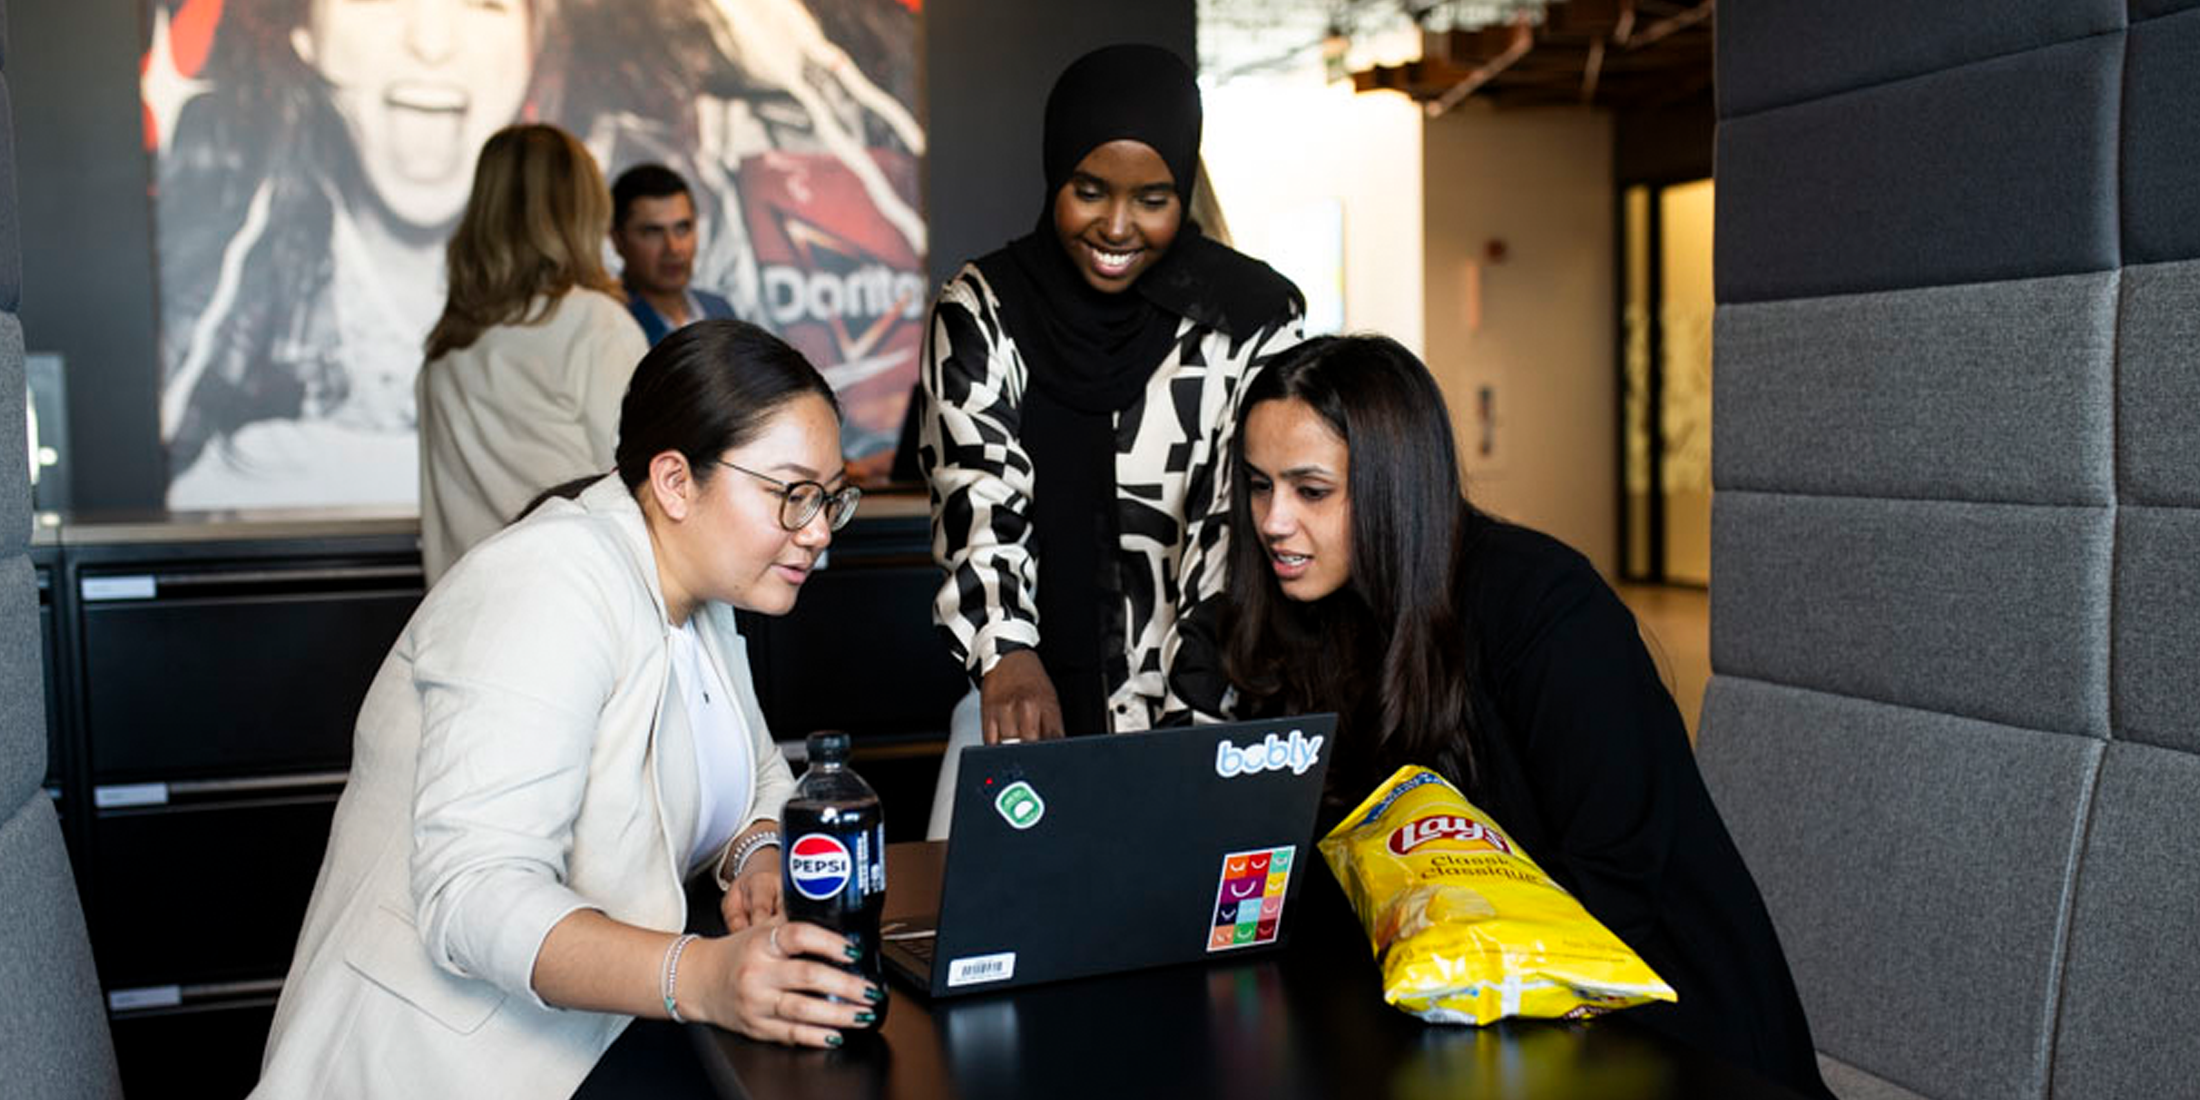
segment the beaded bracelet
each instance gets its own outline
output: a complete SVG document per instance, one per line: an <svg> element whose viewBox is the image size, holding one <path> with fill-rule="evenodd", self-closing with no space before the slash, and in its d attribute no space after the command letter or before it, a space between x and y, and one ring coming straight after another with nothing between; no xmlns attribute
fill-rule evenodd
<svg viewBox="0 0 2200 1100"><path fill-rule="evenodd" d="M696 934L680 934L668 948L662 970L662 989L664 1006L670 1019L674 1022L683 1024L687 1022L677 1010L675 995L679 959L688 945L699 938Z"/></svg>
<svg viewBox="0 0 2200 1100"><path fill-rule="evenodd" d="M766 829L752 834L733 845L727 857L714 871L714 876L721 891L731 890L732 881L740 876L748 860L758 851L765 847L781 845L782 841L779 831ZM726 871L730 865L730 875Z"/></svg>

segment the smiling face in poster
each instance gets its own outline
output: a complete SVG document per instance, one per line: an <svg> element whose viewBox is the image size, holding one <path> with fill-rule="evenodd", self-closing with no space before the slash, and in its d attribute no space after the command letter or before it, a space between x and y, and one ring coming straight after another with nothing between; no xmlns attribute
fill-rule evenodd
<svg viewBox="0 0 2200 1100"><path fill-rule="evenodd" d="M690 181L693 235L681 249L693 282L800 349L831 380L847 413L846 440L854 477L890 459L921 340L925 235L916 191L926 139L914 116L917 4L903 0L520 0L144 0L152 36L142 66L160 294L161 430L171 469L166 504L173 509L414 504L417 491L415 382L426 337L444 305L444 244L465 204L477 155L490 134L521 118L552 123L580 137L609 176L643 160L665 163Z"/></svg>
<svg viewBox="0 0 2200 1100"><path fill-rule="evenodd" d="M373 189L394 216L412 225L433 226L454 219L465 201L473 158L489 135L517 117L528 90L535 54L528 4L520 0L314 0L306 24L292 31L291 46L321 77L356 146L360 164Z"/></svg>

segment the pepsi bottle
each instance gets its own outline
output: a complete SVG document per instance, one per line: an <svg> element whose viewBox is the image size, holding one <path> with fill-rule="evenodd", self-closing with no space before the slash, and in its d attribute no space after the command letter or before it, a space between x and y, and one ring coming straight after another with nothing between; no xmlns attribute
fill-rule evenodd
<svg viewBox="0 0 2200 1100"><path fill-rule="evenodd" d="M882 809L874 791L845 764L851 742L845 732L821 732L807 736L808 766L782 811L782 828L786 841L783 861L783 904L788 920L809 922L847 935L861 947L862 958L843 967L884 989L879 951L879 930L886 884ZM883 1021L885 1002L869 1007Z"/></svg>

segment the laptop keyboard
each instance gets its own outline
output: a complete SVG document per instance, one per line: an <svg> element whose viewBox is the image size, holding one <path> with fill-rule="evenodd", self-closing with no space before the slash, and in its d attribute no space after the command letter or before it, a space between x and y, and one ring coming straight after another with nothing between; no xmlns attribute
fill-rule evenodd
<svg viewBox="0 0 2200 1100"><path fill-rule="evenodd" d="M886 923L881 929L882 947L894 949L888 955L900 954L895 962L920 982L928 980L935 958L935 933L928 921L898 920Z"/></svg>
<svg viewBox="0 0 2200 1100"><path fill-rule="evenodd" d="M935 937L927 936L909 938L896 941L901 949L914 958L920 961L929 969L934 960Z"/></svg>

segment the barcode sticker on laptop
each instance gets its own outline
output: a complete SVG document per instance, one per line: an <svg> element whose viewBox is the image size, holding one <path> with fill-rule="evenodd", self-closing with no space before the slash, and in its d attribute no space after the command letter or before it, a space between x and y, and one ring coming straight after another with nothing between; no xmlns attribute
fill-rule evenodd
<svg viewBox="0 0 2200 1100"><path fill-rule="evenodd" d="M946 985L951 988L974 984L1007 980L1013 977L1016 959L1014 951L957 959L950 962Z"/></svg>

